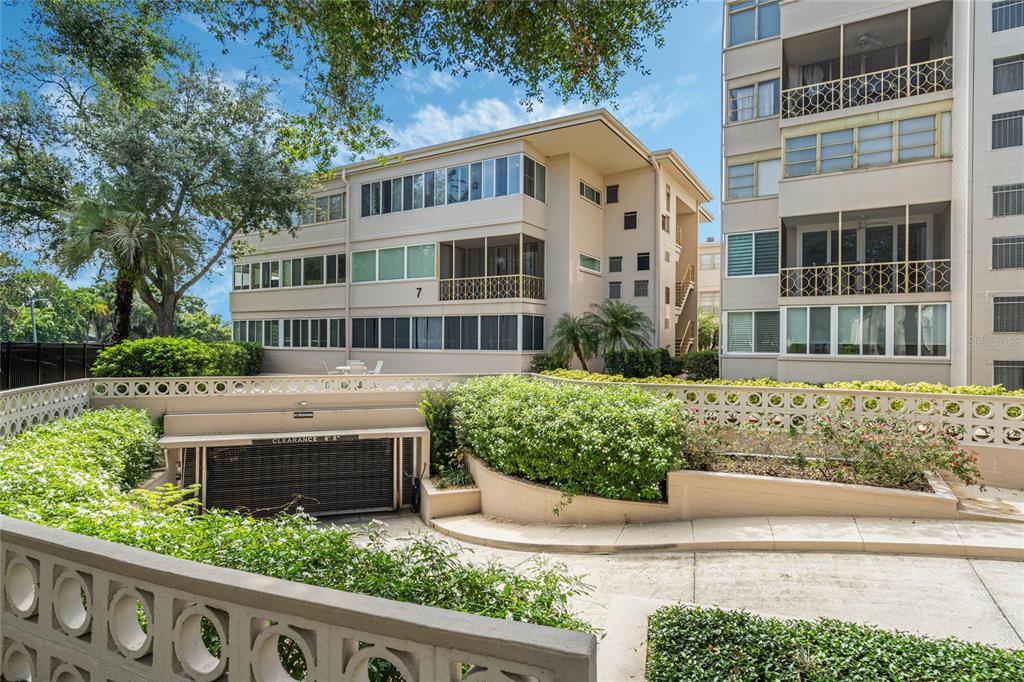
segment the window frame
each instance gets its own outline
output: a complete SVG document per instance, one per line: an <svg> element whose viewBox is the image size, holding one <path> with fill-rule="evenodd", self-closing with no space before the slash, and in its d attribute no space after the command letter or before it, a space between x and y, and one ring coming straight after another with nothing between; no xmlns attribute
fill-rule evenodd
<svg viewBox="0 0 1024 682"><path fill-rule="evenodd" d="M1019 109L1006 112L993 113L991 117L992 133L990 143L990 150L1009 149L1024 146L1024 109ZM1010 129L1008 134L1003 136L1010 139L1011 143L997 145L997 124L1001 123L1013 125L1016 122L1016 130Z"/></svg>
<svg viewBox="0 0 1024 682"><path fill-rule="evenodd" d="M992 87L992 94L995 95L1005 94L1024 90L1024 53L993 59L992 76L993 80ZM1020 87L1013 87L1009 89L1001 90L997 89L997 78L996 69L1001 68L1009 68L1019 64L1019 68L1021 75L1021 80ZM1010 84L1015 86L1015 83Z"/></svg>
<svg viewBox="0 0 1024 682"><path fill-rule="evenodd" d="M722 323L721 339L723 354L734 356L754 356L767 357L780 355L783 341L784 328L782 324L782 315L780 307L773 309L750 309L722 311L721 319ZM731 324L730 317L735 314L751 314L751 351L734 351L729 349L728 329ZM776 313L779 332L777 341L777 351L757 351L757 325L758 313L767 314Z"/></svg>
<svg viewBox="0 0 1024 682"><path fill-rule="evenodd" d="M1009 270L1024 269L1024 234L1012 235L994 236L992 239L992 259L990 269L995 270ZM1007 256L1001 259L999 250L1001 246L1012 252ZM999 261L1006 262L1010 262L1011 265L996 265ZM1019 261L1019 265L1011 264ZM996 243L1002 241L1006 243Z"/></svg>
<svg viewBox="0 0 1024 682"><path fill-rule="evenodd" d="M579 195L588 202L598 207L602 207L602 192L580 178L579 183ZM593 196L587 196L587 189Z"/></svg>
<svg viewBox="0 0 1024 682"><path fill-rule="evenodd" d="M634 282L633 298L650 298L650 279L636 279Z"/></svg>
<svg viewBox="0 0 1024 682"><path fill-rule="evenodd" d="M623 230L634 230L638 229L638 212L634 210L635 211L627 211L623 213ZM631 217L633 225L629 227L628 222Z"/></svg>
<svg viewBox="0 0 1024 682"><path fill-rule="evenodd" d="M723 38L726 45L726 49L755 43L763 40L767 40L778 37L781 32L764 36L760 35L761 8L766 6L775 5L776 12L780 12L778 0L733 0L725 5L727 17ZM732 16L749 11L753 13L753 39L736 42L731 41Z"/></svg>
<svg viewBox="0 0 1024 682"><path fill-rule="evenodd" d="M600 259L581 251L582 252L578 252L578 266L579 270L592 274L599 275L602 273L602 263ZM597 264L595 269L584 265L583 262L585 258Z"/></svg>
<svg viewBox="0 0 1024 682"><path fill-rule="evenodd" d="M1002 296L993 296L991 309L992 319L991 329L993 334L1024 334L1024 293L1018 295ZM1015 327L1001 328L996 326L1001 322L1008 324L1015 321L1019 324ZM1000 312L997 306L1011 306L1011 312ZM1012 318L1013 309L1019 307L1019 314L1016 318Z"/></svg>
<svg viewBox="0 0 1024 682"><path fill-rule="evenodd" d="M1003 218L1024 215L1024 183L1012 183L1001 185L992 185L992 218ZM1009 194L1020 192L1020 197L1015 199L1018 210L1017 212L999 212L1002 206L1010 207L1012 199ZM996 196L1004 193L1008 195L1006 202L1001 202L1001 196Z"/></svg>
<svg viewBox="0 0 1024 682"><path fill-rule="evenodd" d="M727 86L725 114L725 125L729 126L774 118L781 116L781 76L773 77L746 83L732 87ZM734 113L738 115L741 109L733 109L733 91L749 88L753 88L750 107L753 114L748 118L732 118ZM776 82L773 104L773 113L765 115L760 115L761 85Z"/></svg>
<svg viewBox="0 0 1024 682"><path fill-rule="evenodd" d="M991 29L992 33L996 33L1024 26L1024 0L995 0L992 4L992 20ZM1009 23L1004 26L997 26L997 17L999 12L1005 12L1004 20L1015 19L1021 23Z"/></svg>
<svg viewBox="0 0 1024 682"><path fill-rule="evenodd" d="M724 257L719 267L725 278L736 279L763 277L779 277L779 271L778 256L781 249L779 239L780 229L765 229L744 232L728 233L725 237L722 253ZM732 237L750 235L751 243L751 263L750 274L734 275L729 274L729 244ZM756 274L757 252L757 234L776 233L776 268L774 272Z"/></svg>

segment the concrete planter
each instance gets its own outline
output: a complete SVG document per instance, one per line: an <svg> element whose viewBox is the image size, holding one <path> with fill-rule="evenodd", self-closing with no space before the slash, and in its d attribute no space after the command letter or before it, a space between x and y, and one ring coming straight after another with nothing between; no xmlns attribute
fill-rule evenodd
<svg viewBox="0 0 1024 682"><path fill-rule="evenodd" d="M957 518L957 498L938 476L928 476L934 492L907 491L867 486L740 474L692 471L673 471L668 474L668 499L664 502L633 502L578 495L563 507L563 495L556 489L504 475L487 467L478 459L467 455L466 461L479 489L481 513L490 517L525 523L540 523L564 525L657 522L711 518L762 516L848 516L873 517Z"/></svg>
<svg viewBox="0 0 1024 682"><path fill-rule="evenodd" d="M420 514L424 521L429 523L430 519L481 513L481 496L479 488L459 488L438 490L429 478L423 478L421 482Z"/></svg>

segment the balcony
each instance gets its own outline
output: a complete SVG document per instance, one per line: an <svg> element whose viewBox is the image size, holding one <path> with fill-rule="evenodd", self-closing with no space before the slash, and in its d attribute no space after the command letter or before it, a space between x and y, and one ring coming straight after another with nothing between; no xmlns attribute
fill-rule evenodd
<svg viewBox="0 0 1024 682"><path fill-rule="evenodd" d="M517 299L545 300L543 269L544 242L521 234L444 242L440 244L440 264L439 297L441 301L463 301Z"/></svg>
<svg viewBox="0 0 1024 682"><path fill-rule="evenodd" d="M952 283L949 244L949 203L940 203L858 211L845 211L832 214L783 218L782 261L780 269L780 296L787 297L927 294L950 291Z"/></svg>
<svg viewBox="0 0 1024 682"><path fill-rule="evenodd" d="M525 298L526 299L544 300L544 277L520 274L446 279L440 280L440 301L458 301Z"/></svg>
<svg viewBox="0 0 1024 682"><path fill-rule="evenodd" d="M948 90L953 87L952 36L952 2L945 1L934 3L784 41L784 88L782 92L782 118L788 118L816 114Z"/></svg>

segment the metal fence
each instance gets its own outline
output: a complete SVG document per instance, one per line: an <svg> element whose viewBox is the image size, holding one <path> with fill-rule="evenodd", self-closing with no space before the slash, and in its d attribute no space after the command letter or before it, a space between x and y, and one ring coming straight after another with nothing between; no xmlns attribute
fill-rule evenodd
<svg viewBox="0 0 1024 682"><path fill-rule="evenodd" d="M6 390L85 378L89 376L89 371L99 351L110 344L86 343L34 343L0 342L0 390Z"/></svg>

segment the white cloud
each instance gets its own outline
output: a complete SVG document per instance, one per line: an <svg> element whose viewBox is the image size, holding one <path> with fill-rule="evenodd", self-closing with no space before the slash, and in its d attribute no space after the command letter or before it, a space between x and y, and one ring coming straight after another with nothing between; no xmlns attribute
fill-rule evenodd
<svg viewBox="0 0 1024 682"><path fill-rule="evenodd" d="M436 71L432 71L425 76L418 70L404 69L398 85L407 92L415 94L450 93L459 86L459 81L452 75Z"/></svg>
<svg viewBox="0 0 1024 682"><path fill-rule="evenodd" d="M535 121L559 117L586 110L587 106L577 103L550 105L539 102L530 112L518 104L510 104L497 98L485 98L480 100L460 102L453 112L435 104L428 104L415 111L405 125L391 127L390 133L398 143L399 149L409 149L441 143L487 132L509 128Z"/></svg>
<svg viewBox="0 0 1024 682"><path fill-rule="evenodd" d="M696 74L686 73L679 76L668 86L658 83L646 86L621 96L617 104L611 108L626 126L632 129L654 131L690 111L708 104L710 99L696 87L698 80Z"/></svg>

